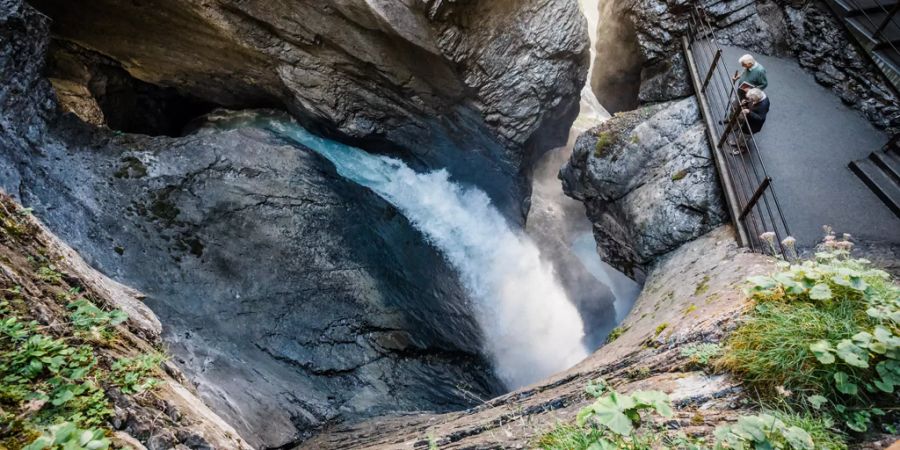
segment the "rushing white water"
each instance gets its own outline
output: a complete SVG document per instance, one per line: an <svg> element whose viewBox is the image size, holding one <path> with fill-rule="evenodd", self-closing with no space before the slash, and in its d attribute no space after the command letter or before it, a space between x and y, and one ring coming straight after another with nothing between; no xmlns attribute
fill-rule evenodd
<svg viewBox="0 0 900 450"><path fill-rule="evenodd" d="M552 267L542 262L537 248L528 237L514 230L494 207L485 193L476 188L462 186L450 180L446 170L418 174L400 160L373 154L313 135L294 123L270 120L265 125L279 134L315 151L332 162L340 175L370 189L399 209L410 222L439 249L458 273L473 302L474 314L483 332L485 352L492 360L497 375L511 388L523 386L571 366L587 356L588 351L582 343L584 329L581 318L555 277Z"/></svg>

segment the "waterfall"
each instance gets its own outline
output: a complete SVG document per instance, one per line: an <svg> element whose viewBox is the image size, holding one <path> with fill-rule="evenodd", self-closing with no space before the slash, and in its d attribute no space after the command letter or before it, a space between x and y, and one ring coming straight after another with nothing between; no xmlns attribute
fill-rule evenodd
<svg viewBox="0 0 900 450"><path fill-rule="evenodd" d="M446 170L418 173L399 160L374 154L313 135L295 123L284 120L255 117L252 121L303 147L311 149L331 161L340 175L370 189L398 209L444 256L457 271L470 297L472 310L484 336L484 351L491 360L498 377L512 389L534 382L573 365L588 356L588 350L583 344L584 328L581 318L558 281L551 266L542 261L538 249L527 236L513 229L481 190L453 182Z"/></svg>

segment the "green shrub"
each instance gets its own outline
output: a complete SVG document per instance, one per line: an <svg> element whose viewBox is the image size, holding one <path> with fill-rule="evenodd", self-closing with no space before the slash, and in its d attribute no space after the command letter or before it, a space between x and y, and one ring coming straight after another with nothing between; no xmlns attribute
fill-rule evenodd
<svg viewBox="0 0 900 450"><path fill-rule="evenodd" d="M68 308L72 311L70 315L70 320L73 326L77 330L82 331L102 339L108 339L114 334L111 328L126 321L128 318L127 314L119 310L105 311L101 309L87 299L82 298L68 304Z"/></svg>
<svg viewBox="0 0 900 450"><path fill-rule="evenodd" d="M808 432L798 426L789 426L779 419L769 414L761 414L756 416L747 416L739 418L736 424L718 427L715 432L716 439L720 446L730 449L738 450L777 449L813 450L815 446L812 438Z"/></svg>
<svg viewBox="0 0 900 450"><path fill-rule="evenodd" d="M611 331L607 337L605 342L608 344L613 342L626 332L630 327L617 326Z"/></svg>
<svg viewBox="0 0 900 450"><path fill-rule="evenodd" d="M654 433L638 433L642 423L642 415L655 414L665 417L671 417L673 413L668 395L658 391L637 391L630 394L622 394L610 389L602 382L589 383L586 391L596 398L595 402L579 411L576 420L576 426L560 425L551 432L541 437L537 445L544 449L617 449L650 450L658 440Z"/></svg>
<svg viewBox="0 0 900 450"><path fill-rule="evenodd" d="M586 430L577 426L569 425L559 424L550 432L541 436L537 444L538 447L545 450L588 450L593 444L601 439L601 434L598 430L592 429Z"/></svg>
<svg viewBox="0 0 900 450"><path fill-rule="evenodd" d="M104 433L102 430L90 429L86 430L78 429L75 424L67 422L51 426L45 430L43 434L22 450L104 450L108 449L110 445L110 441L104 437Z"/></svg>
<svg viewBox="0 0 900 450"><path fill-rule="evenodd" d="M165 358L160 354L145 354L132 358L123 358L118 360L113 364L110 379L114 385L118 386L124 394L136 394L153 388L159 384L161 381L151 376L158 371L159 365Z"/></svg>
<svg viewBox="0 0 900 450"><path fill-rule="evenodd" d="M822 398L817 404L827 403L843 418L849 428L860 432L867 429L871 420L882 412L877 407L882 404L893 405L897 403L900 383L900 290L886 272L871 267L867 260L849 258L849 240L838 241L832 234L814 260L793 264L781 262L777 274L751 277L749 292L758 304L727 341L726 351L718 364L758 388L763 395L772 395L781 386L809 398Z"/></svg>

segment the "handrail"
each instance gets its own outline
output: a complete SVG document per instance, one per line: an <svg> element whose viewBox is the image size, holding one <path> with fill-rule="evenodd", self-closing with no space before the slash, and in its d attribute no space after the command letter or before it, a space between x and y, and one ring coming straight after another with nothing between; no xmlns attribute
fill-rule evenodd
<svg viewBox="0 0 900 450"><path fill-rule="evenodd" d="M731 218L738 230L739 242L757 252L775 251L785 258L792 250L784 242L790 235L789 227L785 219L774 188L775 181L768 174L761 154L762 150L756 141L746 118L736 107L739 103L736 86L722 58L723 52L718 43L715 29L701 6L695 4L691 10L687 36L682 38L693 85L704 116L717 169L724 188ZM727 151L728 147L739 150L737 154Z"/></svg>

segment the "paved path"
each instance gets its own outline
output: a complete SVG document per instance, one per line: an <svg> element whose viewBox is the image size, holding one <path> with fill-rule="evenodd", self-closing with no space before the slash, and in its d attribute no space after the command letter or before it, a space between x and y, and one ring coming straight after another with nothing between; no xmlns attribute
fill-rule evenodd
<svg viewBox="0 0 900 450"><path fill-rule="evenodd" d="M886 134L874 128L860 113L845 106L837 96L816 82L813 76L801 68L795 60L754 55L767 69L769 85L766 91L771 101L771 109L763 130L755 136L766 168L771 177L786 220L793 234L803 246L813 245L822 238L822 225L831 225L838 233L849 232L860 240L900 243L900 220L848 169L848 162L862 158L881 147L890 139ZM739 48L723 46L723 56L731 74L739 68L738 58L748 52Z"/></svg>

